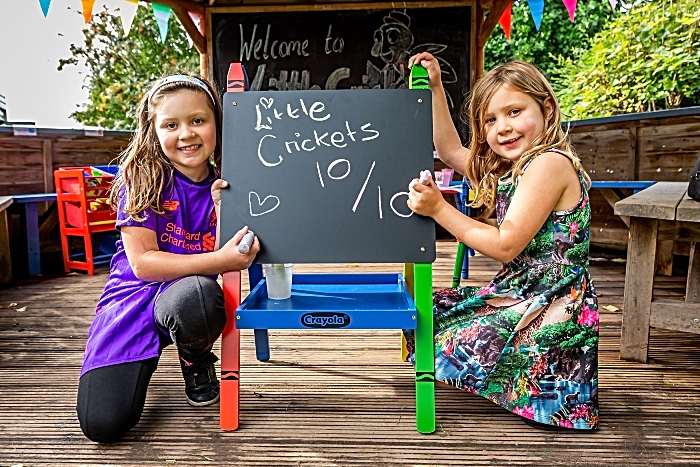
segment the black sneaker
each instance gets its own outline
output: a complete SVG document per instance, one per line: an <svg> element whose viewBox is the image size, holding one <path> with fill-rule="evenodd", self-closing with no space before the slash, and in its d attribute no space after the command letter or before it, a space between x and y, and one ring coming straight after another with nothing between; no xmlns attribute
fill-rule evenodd
<svg viewBox="0 0 700 467"><path fill-rule="evenodd" d="M185 382L185 392L188 403L193 406L206 406L216 403L220 398L219 382L217 378L214 363L219 360L213 353L209 353L202 361L194 364L187 361L181 355L179 356L182 371Z"/></svg>

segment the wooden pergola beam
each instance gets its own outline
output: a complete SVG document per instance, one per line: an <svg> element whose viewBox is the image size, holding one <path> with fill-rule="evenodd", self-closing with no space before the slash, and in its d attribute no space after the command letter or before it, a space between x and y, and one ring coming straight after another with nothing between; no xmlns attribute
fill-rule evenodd
<svg viewBox="0 0 700 467"><path fill-rule="evenodd" d="M203 28L200 30L189 15L188 11L179 6L174 6L172 8L185 30L192 40L196 48L200 54L207 54L207 47L205 38L202 32ZM200 26L205 21L205 17L202 13L200 16Z"/></svg>
<svg viewBox="0 0 700 467"><path fill-rule="evenodd" d="M498 23L500 18L508 5L513 0L494 0L489 10L488 15L484 20L479 29L477 41L477 46L483 48Z"/></svg>
<svg viewBox="0 0 700 467"><path fill-rule="evenodd" d="M482 0L477 3L476 10L476 79L484 74L484 49L485 45L503 13L507 7L511 0ZM484 18L486 9L489 14Z"/></svg>

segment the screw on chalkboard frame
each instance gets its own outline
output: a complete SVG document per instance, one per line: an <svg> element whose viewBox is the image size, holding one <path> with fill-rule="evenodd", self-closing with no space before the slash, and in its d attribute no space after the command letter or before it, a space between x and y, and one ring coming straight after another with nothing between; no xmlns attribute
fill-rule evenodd
<svg viewBox="0 0 700 467"><path fill-rule="evenodd" d="M232 104L233 106L237 106L237 102L233 101Z"/></svg>

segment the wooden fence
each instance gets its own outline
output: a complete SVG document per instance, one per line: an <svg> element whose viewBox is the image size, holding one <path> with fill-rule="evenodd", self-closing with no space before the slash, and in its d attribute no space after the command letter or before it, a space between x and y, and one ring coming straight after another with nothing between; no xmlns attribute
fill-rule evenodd
<svg viewBox="0 0 700 467"><path fill-rule="evenodd" d="M131 131L103 131L101 136L89 136L90 131L78 130L48 129L38 128L35 135L16 135L11 126L0 126L0 195L54 192L53 172L57 167L74 166L107 165L117 157L122 150L126 148L132 135Z"/></svg>
<svg viewBox="0 0 700 467"><path fill-rule="evenodd" d="M593 180L618 180L689 181L692 170L700 154L700 106L682 109L624 115L571 122L570 137L583 164ZM628 228L620 218L614 215L612 208L598 190L591 190L591 204L593 211L591 238L593 244L616 248L627 248Z"/></svg>
<svg viewBox="0 0 700 467"><path fill-rule="evenodd" d="M570 137L586 169L594 180L630 180L687 181L700 153L700 107L626 115L570 122ZM114 160L127 145L132 135L130 131L103 131L101 136L92 136L85 130L37 129L34 136L16 135L11 126L0 126L0 195L53 192L53 169L64 166L105 165ZM627 248L628 227L613 213L613 209L598 190L591 190L591 201L593 215L591 239L594 244L617 248ZM436 160L436 169L443 166Z"/></svg>

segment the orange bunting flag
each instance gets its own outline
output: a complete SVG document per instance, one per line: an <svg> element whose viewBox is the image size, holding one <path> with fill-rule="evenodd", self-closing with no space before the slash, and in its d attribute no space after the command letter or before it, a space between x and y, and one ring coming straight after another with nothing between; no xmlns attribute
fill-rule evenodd
<svg viewBox="0 0 700 467"><path fill-rule="evenodd" d="M166 43L165 42L167 35L168 27L168 23L171 11L171 7L151 2L152 9L159 29L162 43Z"/></svg>
<svg viewBox="0 0 700 467"><path fill-rule="evenodd" d="M94 7L95 0L81 0L82 2L84 21L85 19L85 25L89 23L92 15L93 5Z"/></svg>
<svg viewBox="0 0 700 467"><path fill-rule="evenodd" d="M568 12L571 22L574 22L575 12L577 4L577 0L562 0Z"/></svg>
<svg viewBox="0 0 700 467"><path fill-rule="evenodd" d="M507 40L511 40L510 39L512 20L512 0L507 6L503 13L499 19L499 23L504 31Z"/></svg>

